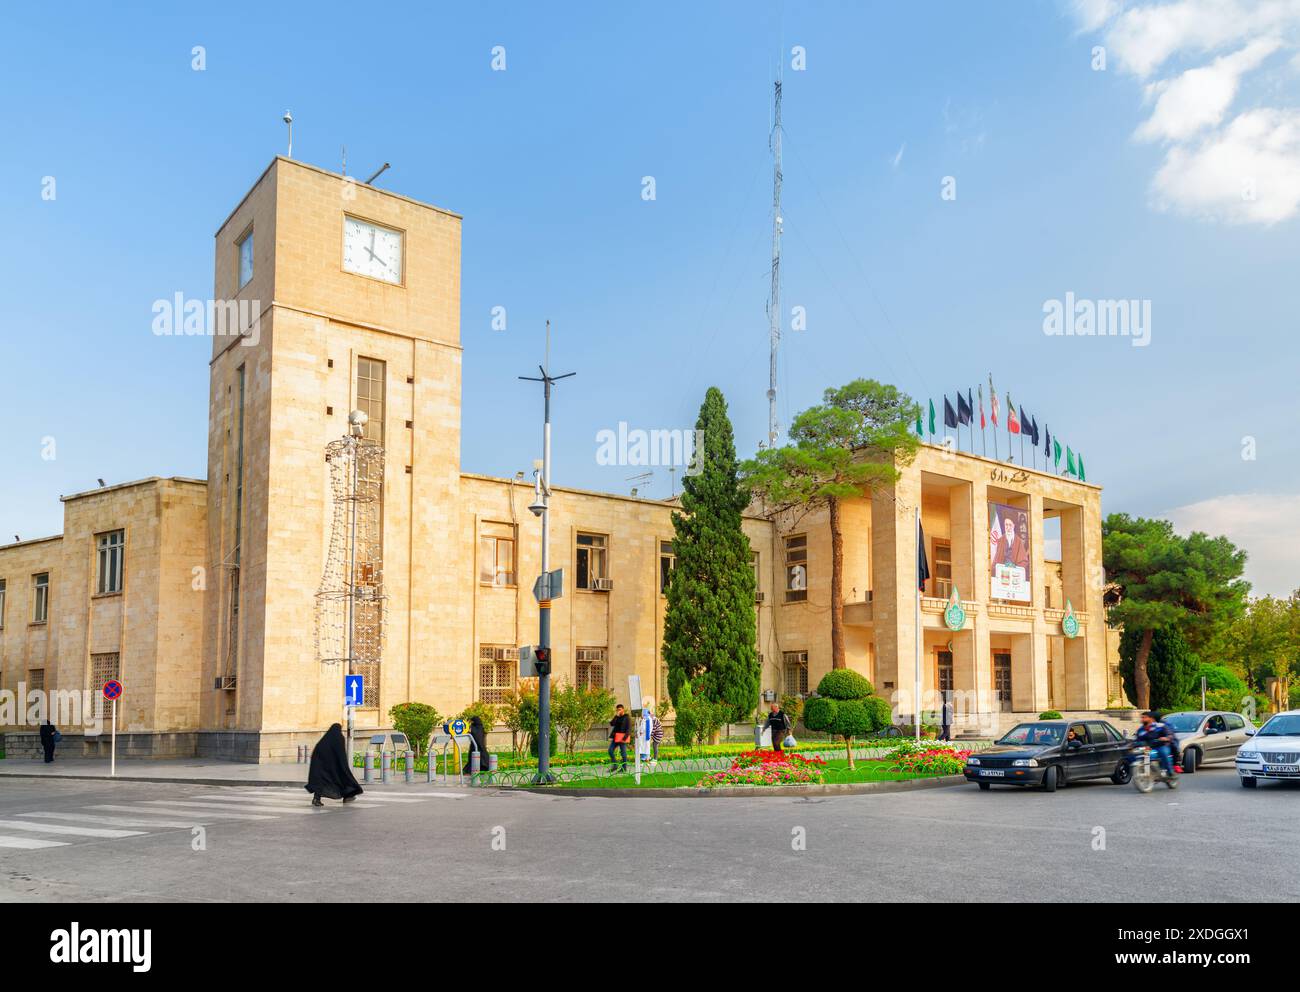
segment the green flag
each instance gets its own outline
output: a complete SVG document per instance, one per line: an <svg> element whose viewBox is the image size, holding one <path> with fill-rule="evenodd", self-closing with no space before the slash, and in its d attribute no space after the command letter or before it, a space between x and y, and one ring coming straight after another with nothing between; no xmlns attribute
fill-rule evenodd
<svg viewBox="0 0 1300 992"><path fill-rule="evenodd" d="M1079 481L1086 481L1086 475L1084 469L1084 463L1081 454L1077 458L1078 475Z"/></svg>
<svg viewBox="0 0 1300 992"><path fill-rule="evenodd" d="M936 415L935 406L932 399L929 400L929 433L933 436L936 430Z"/></svg>
<svg viewBox="0 0 1300 992"><path fill-rule="evenodd" d="M919 407L915 426L918 437L924 437L922 417L922 413Z"/></svg>
<svg viewBox="0 0 1300 992"><path fill-rule="evenodd" d="M1078 475L1078 471L1076 467L1072 450L1067 445L1066 452L1066 471L1070 474Z"/></svg>
<svg viewBox="0 0 1300 992"><path fill-rule="evenodd" d="M1053 450L1054 468L1060 469L1059 466L1062 454L1062 447L1059 442L1059 440L1054 438L1053 441L1054 452Z"/></svg>

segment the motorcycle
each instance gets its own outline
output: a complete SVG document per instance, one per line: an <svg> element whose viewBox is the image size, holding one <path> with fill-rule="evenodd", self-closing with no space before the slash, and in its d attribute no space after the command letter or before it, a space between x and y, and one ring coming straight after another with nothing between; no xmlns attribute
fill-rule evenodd
<svg viewBox="0 0 1300 992"><path fill-rule="evenodd" d="M1178 772L1167 773L1161 765L1158 759L1153 756L1152 749L1145 745L1139 745L1131 749L1131 779L1134 786L1141 793L1150 793L1157 781L1163 782L1170 790L1178 788Z"/></svg>

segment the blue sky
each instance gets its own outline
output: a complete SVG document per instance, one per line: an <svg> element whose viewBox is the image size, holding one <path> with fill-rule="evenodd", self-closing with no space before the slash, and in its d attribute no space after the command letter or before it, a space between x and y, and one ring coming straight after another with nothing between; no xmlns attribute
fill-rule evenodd
<svg viewBox="0 0 1300 992"><path fill-rule="evenodd" d="M392 163L379 185L463 213L464 470L509 475L536 457L540 396L515 378L537 366L547 317L554 323L553 369L579 372L556 396L556 482L626 493L640 468L597 465L597 430L690 427L707 385L725 391L743 455L766 434L768 256L771 219L770 100L778 57L785 58L785 307L805 307L808 329L785 333L779 390L783 423L832 385L863 375L895 383L922 401L988 380L1086 457L1089 480L1105 486L1104 506L1227 533L1249 550L1259 592L1295 588L1300 490L1294 303L1300 167L1294 129L1296 23L1245 11L1235 27L1186 37L1144 30L1152 4L1082 3L393 4L361 16L354 5L222 4L194 10L27 5L6 15L0 41L0 125L10 140L0 162L5 299L0 358L7 424L0 438L0 538L51 535L62 527L58 495L148 475L205 474L208 341L151 334L154 299L211 296L212 233L272 157L286 148L282 112L293 109L295 157L338 171L343 145L353 175ZM1066 296L1151 300L1151 339L1046 336L1043 305ZM1235 196L1236 171L1260 187L1253 199ZM641 493L667 496L669 476L661 470ZM507 307L508 329L491 330L492 307ZM506 71L491 71L492 47L505 46ZM205 48L206 70L191 69L193 46ZM806 69L790 67L794 45L806 50ZM642 199L642 177L655 177L655 200ZM941 198L944 176L956 179L956 199ZM56 179L56 200L41 198L45 176ZM1096 45L1107 51L1105 71L1093 69Z"/></svg>

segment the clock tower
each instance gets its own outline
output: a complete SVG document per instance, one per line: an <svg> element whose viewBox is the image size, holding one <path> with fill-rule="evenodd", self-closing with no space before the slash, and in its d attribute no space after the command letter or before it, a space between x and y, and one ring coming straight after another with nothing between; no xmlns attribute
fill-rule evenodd
<svg viewBox="0 0 1300 992"><path fill-rule="evenodd" d="M276 157L215 235L215 300L239 302L240 325L215 334L210 363L207 554L201 694L201 753L246 761L283 757L342 718L343 670L322 665L316 656L315 601L328 552L332 511L325 446L346 434L351 409L367 413L366 436L384 446L380 535L387 623L381 661L365 671L365 703L357 712L357 726L380 725L393 704L420 697L426 676L416 660L471 648L457 643L459 625L433 622L460 610L458 542L444 539L458 533L461 360L459 335L461 219L458 215L294 160Z"/></svg>

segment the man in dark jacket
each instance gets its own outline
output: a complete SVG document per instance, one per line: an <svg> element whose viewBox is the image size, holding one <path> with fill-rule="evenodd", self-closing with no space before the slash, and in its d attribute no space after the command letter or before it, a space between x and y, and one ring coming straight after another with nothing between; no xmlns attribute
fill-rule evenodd
<svg viewBox="0 0 1300 992"><path fill-rule="evenodd" d="M773 751L782 752L784 740L790 731L790 721L788 715L783 711L778 703L772 702L770 709L770 714L765 725L771 732L771 740Z"/></svg>
<svg viewBox="0 0 1300 992"><path fill-rule="evenodd" d="M624 706L620 704L616 708L615 716L610 720L609 745L608 753L612 764L611 772L620 771L619 762L615 760L614 753L616 747L620 749L621 757L621 772L627 772L627 744L631 737L631 721L625 710Z"/></svg>
<svg viewBox="0 0 1300 992"><path fill-rule="evenodd" d="M44 753L44 763L52 763L54 759L54 753L56 741L57 730L47 718L41 725L39 729L40 740Z"/></svg>

